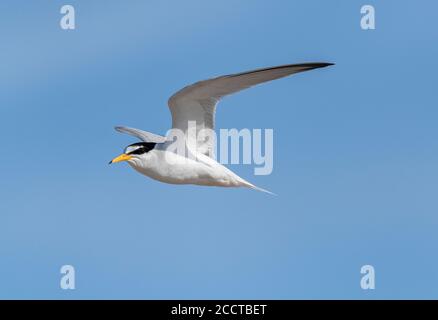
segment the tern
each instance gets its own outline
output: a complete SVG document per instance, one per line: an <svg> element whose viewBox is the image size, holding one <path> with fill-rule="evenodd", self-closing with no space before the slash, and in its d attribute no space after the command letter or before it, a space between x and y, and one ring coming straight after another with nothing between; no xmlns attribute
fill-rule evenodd
<svg viewBox="0 0 438 320"><path fill-rule="evenodd" d="M183 153L173 150L175 134L163 136L130 127L114 127L117 131L135 136L142 141L130 145L125 148L123 154L113 159L110 163L125 161L134 169L140 173L151 178L165 183L176 184L190 184L206 186L231 187L245 187L268 193L272 193L256 186L240 177L214 159L212 155L214 141L207 135L201 135L201 131L214 130L216 106L223 97L262 83L281 78L298 73L332 65L332 63L303 63L301 64L291 64L265 68L234 74L227 75L197 82L182 89L170 97L168 104L172 117L172 129L168 132L183 132L182 140L187 152ZM189 142L192 135L196 136L191 146Z"/></svg>

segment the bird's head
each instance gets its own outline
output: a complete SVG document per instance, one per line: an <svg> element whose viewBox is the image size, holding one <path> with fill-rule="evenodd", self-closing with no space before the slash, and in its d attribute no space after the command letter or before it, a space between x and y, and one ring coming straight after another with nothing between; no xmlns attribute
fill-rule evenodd
<svg viewBox="0 0 438 320"><path fill-rule="evenodd" d="M135 160L139 160L145 157L147 153L153 149L155 147L156 143L146 142L138 142L140 143L135 143L130 145L125 148L124 153L123 153L115 158L108 163L110 164L118 162L127 161L134 164Z"/></svg>

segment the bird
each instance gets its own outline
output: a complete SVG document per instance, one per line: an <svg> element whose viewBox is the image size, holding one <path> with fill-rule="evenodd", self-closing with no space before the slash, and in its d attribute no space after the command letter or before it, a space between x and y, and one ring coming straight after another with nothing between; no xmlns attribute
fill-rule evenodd
<svg viewBox="0 0 438 320"><path fill-rule="evenodd" d="M244 187L272 194L273 193L265 189L258 187L242 178L215 160L212 154L214 140L206 134L202 135L201 132L214 132L215 126L215 114L218 103L224 97L259 84L302 72L334 65L333 63L319 62L290 64L264 68L221 76L197 82L181 89L169 98L168 103L172 118L172 127L165 136L159 135L138 129L122 126L116 126L115 129L119 132L131 135L141 140L127 146L122 154L111 160L109 164L126 161L135 171L158 181L171 184L190 184L204 186L229 187ZM184 152L177 152L175 137L177 137L178 147L183 146Z"/></svg>

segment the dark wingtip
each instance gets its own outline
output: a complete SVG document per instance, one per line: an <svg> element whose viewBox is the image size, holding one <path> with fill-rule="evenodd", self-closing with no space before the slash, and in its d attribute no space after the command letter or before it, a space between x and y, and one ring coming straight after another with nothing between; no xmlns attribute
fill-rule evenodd
<svg viewBox="0 0 438 320"><path fill-rule="evenodd" d="M107 164L110 165L111 165L113 161L112 160Z"/></svg>
<svg viewBox="0 0 438 320"><path fill-rule="evenodd" d="M309 63L303 64L303 65L308 67L312 69L317 68L321 68L331 66L336 64L334 63L327 63L325 62L321 63L317 62L319 63Z"/></svg>

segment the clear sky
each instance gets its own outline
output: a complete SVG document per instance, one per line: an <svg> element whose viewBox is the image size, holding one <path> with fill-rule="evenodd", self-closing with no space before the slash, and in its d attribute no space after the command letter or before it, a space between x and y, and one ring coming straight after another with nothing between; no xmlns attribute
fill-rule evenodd
<svg viewBox="0 0 438 320"><path fill-rule="evenodd" d="M438 52L437 2L431 1L128 1L19 1L0 2L0 117L1 121L0 196L0 298L250 298L346 298L363 299L386 298L438 298L438 202L437 192L438 170L437 82ZM107 166L108 161L136 139L113 131L113 125L126 125L164 134L171 124L166 98L183 86L202 79L267 66L311 61L335 62L337 66L305 73L260 86L223 100L217 111L217 128L274 128L274 172L267 176L253 176L253 166L241 165L228 166L246 179L280 195L276 197L250 190L166 185L137 174L126 164ZM76 10L76 30L65 31L59 27L61 5L72 4ZM376 31L360 29L360 7L372 3L376 10ZM360 267L366 264L375 266L376 290L363 291L360 286ZM60 290L61 265L72 264L76 271L76 290Z"/></svg>

